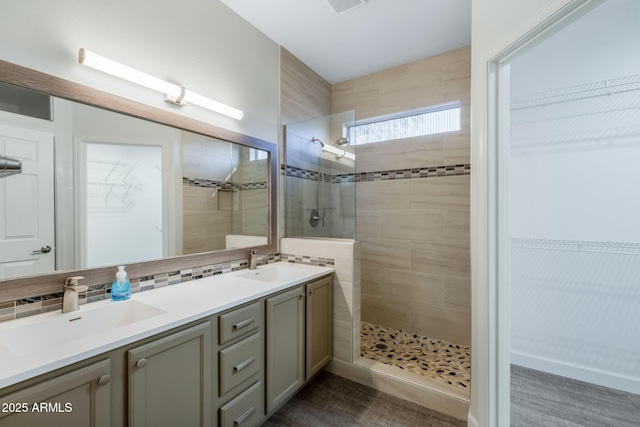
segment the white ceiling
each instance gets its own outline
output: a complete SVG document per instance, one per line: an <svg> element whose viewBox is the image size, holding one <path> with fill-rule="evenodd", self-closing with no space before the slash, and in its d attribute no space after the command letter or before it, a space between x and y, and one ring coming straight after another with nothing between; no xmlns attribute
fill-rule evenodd
<svg viewBox="0 0 640 427"><path fill-rule="evenodd" d="M327 0L220 0L277 43L285 48L329 82L336 83L469 45L471 41L471 0L373 0L339 14L332 9Z"/></svg>

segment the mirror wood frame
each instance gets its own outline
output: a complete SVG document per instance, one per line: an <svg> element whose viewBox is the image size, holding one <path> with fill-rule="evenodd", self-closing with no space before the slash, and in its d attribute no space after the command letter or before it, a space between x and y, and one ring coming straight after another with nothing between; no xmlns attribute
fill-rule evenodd
<svg viewBox="0 0 640 427"><path fill-rule="evenodd" d="M277 253L277 171L277 145L226 129L140 103L21 66L0 60L0 81L53 96L115 112L202 135L269 152L268 173L268 245L202 253L127 264L127 270L131 279L166 272L176 271L205 265L221 263L248 258L251 250L255 249L262 253ZM72 276L85 276L83 282L88 285L104 284L113 281L115 266L73 270L5 280L0 281L0 302L8 301L60 292L67 277Z"/></svg>

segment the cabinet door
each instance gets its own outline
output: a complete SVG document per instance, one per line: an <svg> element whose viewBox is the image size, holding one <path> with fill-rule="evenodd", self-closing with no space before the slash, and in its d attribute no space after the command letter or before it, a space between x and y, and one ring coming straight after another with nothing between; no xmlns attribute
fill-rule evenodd
<svg viewBox="0 0 640 427"><path fill-rule="evenodd" d="M304 293L302 286L267 299L266 304L266 318L267 364L266 377L267 399L267 412L270 413L276 409L301 387L304 382Z"/></svg>
<svg viewBox="0 0 640 427"><path fill-rule="evenodd" d="M0 426L5 427L49 427L53 426L104 427L110 427L110 360L104 360L43 382L0 398Z"/></svg>
<svg viewBox="0 0 640 427"><path fill-rule="evenodd" d="M128 351L129 384L129 426L134 427L176 427L198 427L211 425L211 322L206 322Z"/></svg>
<svg viewBox="0 0 640 427"><path fill-rule="evenodd" d="M331 277L326 277L306 285L306 379L308 380L321 369L325 364L329 362L332 356L332 348L333 338L332 334L333 324L332 314L333 302L333 286Z"/></svg>

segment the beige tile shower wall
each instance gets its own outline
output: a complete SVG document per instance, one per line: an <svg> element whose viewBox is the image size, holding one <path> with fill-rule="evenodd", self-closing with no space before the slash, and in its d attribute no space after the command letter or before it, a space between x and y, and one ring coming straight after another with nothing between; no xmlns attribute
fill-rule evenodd
<svg viewBox="0 0 640 427"><path fill-rule="evenodd" d="M361 242L362 260L362 320L467 345L470 339L469 183L469 175L361 182L356 183L356 238ZM447 102L460 101L462 109L462 131L444 135L385 142L360 146L357 150L357 172L367 172L469 163L470 48L467 47L334 85L332 99L332 113L355 109L358 120Z"/></svg>
<svg viewBox="0 0 640 427"><path fill-rule="evenodd" d="M225 249L225 236L232 233L232 224L231 220L232 208L232 202L231 198L235 193L219 191L212 188L189 186L183 185L183 255L191 254L209 251Z"/></svg>
<svg viewBox="0 0 640 427"><path fill-rule="evenodd" d="M284 238L281 242L281 252L298 256L305 256L331 258L335 260L335 272L333 276L333 338L333 359L352 364L360 353L360 258L360 243L350 239Z"/></svg>
<svg viewBox="0 0 640 427"><path fill-rule="evenodd" d="M289 124L329 115L331 108L331 85L297 58L281 46L280 50L281 72L281 124Z"/></svg>
<svg viewBox="0 0 640 427"><path fill-rule="evenodd" d="M285 49L281 47L280 52L280 120L281 126L330 115L331 111L331 85L316 73ZM292 231L293 235L302 235L302 229L304 225L303 213L299 211L303 208L295 203L303 197L302 182L295 183L291 193L287 191L291 204L285 207L284 198L284 191L286 183L285 176L281 174L279 184L280 189L279 212L286 212L287 218L294 218L295 224L289 226L290 230L300 230L299 234ZM283 164L283 147L284 135L281 129L280 135L279 164ZM279 236L284 236L284 225L285 215L279 215ZM294 179L293 181L302 181Z"/></svg>
<svg viewBox="0 0 640 427"><path fill-rule="evenodd" d="M241 205L241 222L242 226L239 234L255 236L267 236L268 232L268 189L251 189L240 191Z"/></svg>

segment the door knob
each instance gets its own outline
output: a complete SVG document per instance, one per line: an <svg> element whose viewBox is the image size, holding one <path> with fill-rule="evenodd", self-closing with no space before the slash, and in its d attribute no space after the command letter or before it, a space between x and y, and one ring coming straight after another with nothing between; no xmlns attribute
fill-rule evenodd
<svg viewBox="0 0 640 427"><path fill-rule="evenodd" d="M32 251L32 254L41 254L41 253L45 254L50 252L52 248L49 245L41 247L39 250L36 250Z"/></svg>

